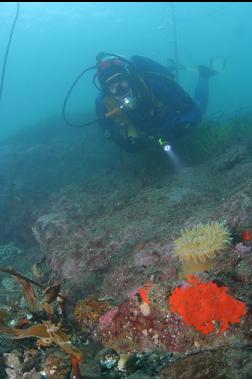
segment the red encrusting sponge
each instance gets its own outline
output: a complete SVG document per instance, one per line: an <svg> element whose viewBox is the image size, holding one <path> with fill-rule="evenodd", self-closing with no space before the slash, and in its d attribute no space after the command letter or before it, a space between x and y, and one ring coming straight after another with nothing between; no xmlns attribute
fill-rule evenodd
<svg viewBox="0 0 252 379"><path fill-rule="evenodd" d="M169 303L172 311L179 314L187 325L194 326L197 330L206 335L215 331L215 326L214 322L218 322L220 325L220 330L223 334L229 327L229 323L239 323L241 319L246 313L246 307L244 303L236 299L227 293L228 287L219 287L213 282L202 282L195 276L190 276L185 287L175 289L169 299Z"/></svg>

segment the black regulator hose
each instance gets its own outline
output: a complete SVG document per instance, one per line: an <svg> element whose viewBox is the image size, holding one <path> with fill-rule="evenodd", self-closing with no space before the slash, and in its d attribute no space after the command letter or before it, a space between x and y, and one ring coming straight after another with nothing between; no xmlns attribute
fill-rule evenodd
<svg viewBox="0 0 252 379"><path fill-rule="evenodd" d="M66 112L66 107L70 96L73 90L78 82L81 78L83 76L89 71L96 69L96 65L94 66L88 67L88 68L82 71L74 81L68 91L63 104L62 115L64 120L66 124L72 127L83 127L91 125L96 123L97 121L97 119L81 124L74 124L67 119Z"/></svg>
<svg viewBox="0 0 252 379"><path fill-rule="evenodd" d="M14 20L12 26L6 50L5 52L3 65L0 82L0 102L2 97L3 92L3 88L5 76L5 72L6 70L8 57L9 51L11 45L12 39L14 32L17 20L18 20L20 8L20 2L17 2L16 8L16 12Z"/></svg>
<svg viewBox="0 0 252 379"><path fill-rule="evenodd" d="M95 119L91 121L81 124L74 124L67 119L66 113L66 109L69 98L71 95L73 90L78 82L81 78L83 76L89 71L94 70L92 69L97 69L97 65L96 65L89 67L81 72L78 76L74 81L68 91L63 104L62 113L63 118L66 124L72 127L84 127L92 125L98 122L99 120L100 119ZM106 57L109 56L115 57L128 64L131 65L131 62L124 58L118 55L109 53L100 52L97 56L96 59L97 63L98 63ZM96 74L94 74L93 79L93 83L95 87L99 90L101 90L100 89L96 83Z"/></svg>

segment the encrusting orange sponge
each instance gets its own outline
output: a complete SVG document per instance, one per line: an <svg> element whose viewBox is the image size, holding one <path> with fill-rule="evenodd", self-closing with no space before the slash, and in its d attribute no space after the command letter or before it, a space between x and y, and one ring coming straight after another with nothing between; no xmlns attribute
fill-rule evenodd
<svg viewBox="0 0 252 379"><path fill-rule="evenodd" d="M239 323L241 319L246 313L246 307L244 303L227 294L228 287L219 287L213 282L202 282L195 276L190 276L185 287L175 289L169 299L172 312L178 313L186 324L195 327L197 330L206 335L215 331L215 322L220 323L220 332L225 332L229 327L229 323Z"/></svg>

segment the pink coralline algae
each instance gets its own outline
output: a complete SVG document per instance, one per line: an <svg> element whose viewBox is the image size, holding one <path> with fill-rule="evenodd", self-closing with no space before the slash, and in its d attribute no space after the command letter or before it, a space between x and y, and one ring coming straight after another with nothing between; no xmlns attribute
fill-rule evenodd
<svg viewBox="0 0 252 379"><path fill-rule="evenodd" d="M102 328L107 327L112 323L114 318L118 311L118 307L116 307L111 309L99 318L99 327Z"/></svg>
<svg viewBox="0 0 252 379"><path fill-rule="evenodd" d="M130 299L116 308L109 311L99 319L99 326L97 332L97 336L104 346L112 348L120 352L131 352L135 351L148 352L157 350L157 349L165 351L167 350L179 352L186 351L189 345L191 348L194 342L192 338L183 327L183 322L175 315L170 314L167 310L167 303L166 306L166 311L161 311L160 305L150 303L150 312L148 316L144 316L141 310L141 302L135 297Z"/></svg>

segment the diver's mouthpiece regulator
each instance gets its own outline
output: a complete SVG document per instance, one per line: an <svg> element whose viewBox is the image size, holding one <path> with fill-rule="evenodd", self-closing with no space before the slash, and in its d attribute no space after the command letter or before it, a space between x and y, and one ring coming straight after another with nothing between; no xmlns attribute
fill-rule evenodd
<svg viewBox="0 0 252 379"><path fill-rule="evenodd" d="M120 105L120 109L128 109L130 110L135 108L136 106L136 99L134 97L130 96L125 96L127 97L122 98L121 102L123 103Z"/></svg>

